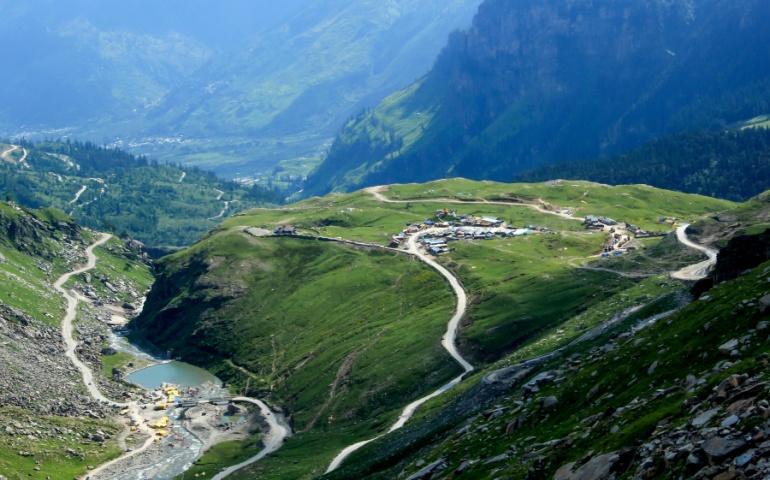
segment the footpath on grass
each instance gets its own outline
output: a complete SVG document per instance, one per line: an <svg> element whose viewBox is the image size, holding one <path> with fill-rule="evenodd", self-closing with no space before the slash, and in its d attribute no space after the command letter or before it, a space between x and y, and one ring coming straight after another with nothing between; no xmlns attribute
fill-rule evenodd
<svg viewBox="0 0 770 480"><path fill-rule="evenodd" d="M497 201L479 200L470 200L466 201L443 197L414 200L396 200L386 197L381 193L389 188L388 186L374 186L363 190L371 194L376 199L384 203L403 204L417 202L445 203L454 204L473 204L496 205L512 207L523 207L533 209L539 212L554 215L563 218L573 220L583 221L584 219L576 217L566 213L549 210L540 205L531 203L524 203Z"/></svg>

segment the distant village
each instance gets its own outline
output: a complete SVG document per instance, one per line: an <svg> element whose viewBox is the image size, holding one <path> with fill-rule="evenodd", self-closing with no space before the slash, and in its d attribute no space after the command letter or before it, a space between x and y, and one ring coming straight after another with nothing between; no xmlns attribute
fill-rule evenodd
<svg viewBox="0 0 770 480"><path fill-rule="evenodd" d="M436 211L434 219L427 219L421 222L408 222L403 230L390 238L388 247L408 249L407 240L411 235L418 235L417 242L430 254L436 256L453 251L448 243L459 240L489 240L496 237L505 238L524 236L534 233L555 233L544 227L534 225L510 226L503 220L497 217L464 214L445 208ZM633 239L664 236L669 232L655 232L647 231L628 223L621 224L615 220L604 216L586 215L583 224L587 231L607 231L611 234L600 254L603 258L636 250L637 244ZM273 231L274 235L290 236L298 235L298 227L290 225L277 226ZM676 218L660 218L659 223L666 223L676 228L678 223Z"/></svg>
<svg viewBox="0 0 770 480"><path fill-rule="evenodd" d="M438 255L454 250L448 246L448 242L459 240L489 240L496 236L503 237L514 237L528 235L534 232L548 232L548 228L531 225L519 227L508 226L502 219L490 216L480 216L462 214L446 208L442 210L437 210L435 215L436 221L428 220L418 223L407 223L405 229L390 238L389 248L407 248L405 242L410 235L419 234L418 241L426 250L429 254Z"/></svg>

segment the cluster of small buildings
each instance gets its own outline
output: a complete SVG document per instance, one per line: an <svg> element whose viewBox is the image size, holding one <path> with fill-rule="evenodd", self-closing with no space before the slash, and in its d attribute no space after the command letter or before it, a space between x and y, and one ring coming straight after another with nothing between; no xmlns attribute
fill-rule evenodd
<svg viewBox="0 0 770 480"><path fill-rule="evenodd" d="M391 238L390 248L398 248L406 240L409 235L419 234L418 242L425 248L428 253L435 255L452 251L448 245L448 241L465 240L488 240L496 236L505 237L513 237L526 235L538 230L544 232L548 230L531 225L518 228L506 226L504 221L496 217L486 216L461 215L456 212L443 209L436 212L436 220L427 220L417 224L408 223L406 229ZM451 217L451 220L444 220Z"/></svg>
<svg viewBox="0 0 770 480"><path fill-rule="evenodd" d="M607 226L617 226L618 222L610 218L604 217L598 217L593 215L589 215L585 217L584 223L586 230L603 230Z"/></svg>
<svg viewBox="0 0 770 480"><path fill-rule="evenodd" d="M636 238L646 238L650 237L663 236L667 235L667 232L652 232L643 230L637 226L627 223L626 222L625 227L629 232L633 233Z"/></svg>
<svg viewBox="0 0 770 480"><path fill-rule="evenodd" d="M624 236L618 233L614 233L610 238L609 242L603 249L602 257L609 257L611 252L614 255L620 255L623 253L620 249L625 247L627 251L631 251L635 250L635 247L626 247L627 243L632 239L628 236Z"/></svg>
<svg viewBox="0 0 770 480"><path fill-rule="evenodd" d="M603 230L607 227L610 227L610 232L614 234L615 230L613 227L619 226L619 222L607 217L599 217L592 215L585 216L584 225L587 230ZM643 230L637 226L625 223L625 229L630 232L633 233L636 238L642 238L658 236L664 236L666 232L652 232ZM676 219L666 218L661 218L658 223L671 222L675 227L678 226Z"/></svg>
<svg viewBox="0 0 770 480"><path fill-rule="evenodd" d="M451 227L438 231L430 231L420 236L418 240L425 248L428 253L435 255L452 251L447 245L447 241L465 240L487 240L492 239L496 236L503 237L516 237L530 234L535 229L533 225L531 229L527 227L521 228L500 228L488 229L468 227Z"/></svg>

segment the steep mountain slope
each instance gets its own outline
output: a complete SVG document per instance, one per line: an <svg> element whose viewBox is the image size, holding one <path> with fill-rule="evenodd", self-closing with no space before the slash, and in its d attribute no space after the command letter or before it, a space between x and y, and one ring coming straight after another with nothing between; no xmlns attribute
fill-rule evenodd
<svg viewBox="0 0 770 480"><path fill-rule="evenodd" d="M474 1L420 2L402 0L387 2L316 2L277 28L261 35L236 52L213 59L205 68L196 73L194 83L176 92L159 105L153 115L170 115L170 129L186 131L195 136L212 136L219 132L277 134L290 135L310 130L326 134L332 133L343 119L366 104L413 80L415 73L428 66L446 40L446 33L468 21L478 5Z"/></svg>
<svg viewBox="0 0 770 480"><path fill-rule="evenodd" d="M65 348L61 330L61 321L65 314L66 302L52 287L55 279L85 262L85 249L97 238L92 232L81 228L69 217L55 209L29 210L14 204L0 203L0 362L0 421L4 425L0 435L0 471L5 478L16 479L40 475L58 479L71 478L86 472L86 467L116 457L120 449L115 437L120 427L110 420L114 413L113 409L88 397L78 369L64 356ZM149 287L152 277L149 267L121 240L113 239L97 252L104 261L87 276L79 276L66 285L96 304L118 306L137 301ZM127 387L107 380L100 372L104 364L100 351L106 344L106 321L110 321L110 315L95 308L80 312L76 328L80 343L77 354L97 372L95 379L103 390L118 397ZM92 440L97 431L108 437L107 442Z"/></svg>
<svg viewBox="0 0 770 480"><path fill-rule="evenodd" d="M328 158L309 178L307 192L314 194L375 184L424 180L446 176L508 180L515 173L549 161L590 158L628 148L663 133L688 129L716 128L764 113L770 106L770 68L767 63L767 8L759 0L642 1L611 0L593 1L538 0L534 2L488 0L481 6L470 30L453 35L430 73L415 85L388 98L376 108L349 123L335 141Z"/></svg>
<svg viewBox="0 0 770 480"><path fill-rule="evenodd" d="M743 201L770 189L770 129L759 128L730 131L683 133L661 137L646 144L642 147L622 154L617 154L598 160L553 164L515 175L516 181L529 182L553 180L557 178L570 179L583 179L610 184L644 183L658 187L738 201Z"/></svg>
<svg viewBox="0 0 770 480"><path fill-rule="evenodd" d="M185 359L210 367L236 391L266 398L293 419L295 434L279 451L249 468L245 474L291 479L319 477L343 447L386 433L405 407L460 372L440 345L454 304L449 289L433 271L412 260L414 253L384 247L408 224L420 225L445 210L453 219L495 216L512 225L532 225L529 235L448 241L451 248L437 260L462 282L469 299L457 342L461 354L480 368L512 353L537 356L568 344L627 309L659 312L675 305L680 283L656 276L700 259L676 243L673 236L640 238L622 259L599 257L611 234L586 230L577 215L592 214L629 220L646 230L660 229L665 236L672 226L657 223L661 216L692 218L734 207L730 202L636 186L612 187L582 182L569 185L505 184L453 180L313 199L283 208L248 210L226 220L200 243L160 261L158 278L141 317L132 322L140 331ZM245 460L248 442L223 448L203 457L190 473L200 474ZM272 234L276 226L296 226L299 236Z"/></svg>
<svg viewBox="0 0 770 480"><path fill-rule="evenodd" d="M105 144L113 144L166 161L215 167L221 164L231 177L268 173L280 160L318 155L343 122L365 105L371 105L425 73L453 30L468 25L481 0L420 1L404 0L347 2L340 0L295 0L273 3L228 0L214 5L209 2L134 2L129 6L79 0L64 6L49 0L35 0L24 5L0 4L0 62L9 66L0 100L0 130L11 136L40 140L64 133Z"/></svg>

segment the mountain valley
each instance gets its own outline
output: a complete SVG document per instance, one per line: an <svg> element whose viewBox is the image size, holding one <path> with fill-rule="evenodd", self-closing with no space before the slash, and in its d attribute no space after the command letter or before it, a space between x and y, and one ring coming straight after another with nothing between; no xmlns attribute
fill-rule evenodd
<svg viewBox="0 0 770 480"><path fill-rule="evenodd" d="M734 2L721 0L624 2L612 0L597 2L567 2L560 0L538 0L534 2L489 1L481 6L470 29L453 34L431 71L412 85L389 96L374 108L352 119L337 136L327 158L308 177L304 195L322 195L330 191L351 191L371 185L425 181L457 176L480 180L512 181L514 174L549 163L590 159L625 151L667 133L702 131L720 131L733 124L768 112L767 31L767 10L760 0Z"/></svg>
<svg viewBox="0 0 770 480"><path fill-rule="evenodd" d="M6 67L0 101L0 479L159 480L181 479L568 480L765 480L770 478L770 74L769 11L761 0L360 0L130 2L113 6L91 0L0 2L0 56Z"/></svg>
<svg viewBox="0 0 770 480"><path fill-rule="evenodd" d="M251 209L234 215L189 248L155 262L155 281L139 316L129 324L136 334L175 356L204 367L226 381L233 395L264 399L276 413L285 416L293 434L277 451L246 468L245 474L269 478L315 478L323 474L334 457L350 444L379 437L341 462L328 478L391 478L402 471L426 471L421 478L452 470L454 478L493 478L502 468L513 478L542 478L593 450L586 459L606 463L609 470L655 471L658 463L626 462L631 446L655 461L668 455L666 449L642 445L664 417L675 415L656 431L691 438L696 463L685 465L688 455L677 454L668 461L687 469L706 468L710 454L699 443L734 430L683 428L680 424L716 407L708 389L732 375L755 395L744 413L748 431L762 433L762 423L751 419L762 412L761 360L748 361L764 352L759 313L763 267L735 280L720 277L720 283L691 304L686 284L668 277L671 271L702 261L699 254L678 243L671 224L690 220L692 232L724 248L732 236L764 231L768 221L766 196L741 204L641 186L612 187L593 183L503 184L456 179L423 184L398 185L318 198L276 209ZM459 280L469 301L457 332L458 351L475 367L458 385L428 399L402 427L387 433L406 404L439 388L464 371L440 344L456 301L439 274L397 243L417 240L422 256L435 244L449 246L434 258ZM80 277L82 292L108 304L132 303L150 286L149 272L141 261L134 266ZM27 214L53 223L46 234L8 224L4 266L37 256L57 258L41 246L71 219L51 209ZM208 474L255 456L254 439L216 444L188 473ZM79 354L97 372L101 363L122 368L133 360L121 353L115 360L98 352L105 340L105 323L83 340L97 351ZM8 326L46 317L37 305L11 302L23 295L14 293L1 301L15 311ZM585 228L593 218L618 219L624 242L617 242L613 233ZM734 338L747 347L723 357L711 351ZM734 450L763 457L760 436ZM692 355L680 356L676 338L693 338ZM638 378L649 369L650 381L623 388L620 378ZM119 393L128 387L110 384L107 371L100 391ZM683 360L699 382L671 389L685 380ZM724 308L739 315L720 327L712 320L724 314ZM616 409L576 431L579 419ZM115 239L111 250L129 260L133 256ZM692 408L676 416L672 408L687 399ZM35 285L12 269L14 285ZM128 294L106 301L112 291L94 278ZM61 314L50 294L52 326ZM85 403L95 415L109 415L109 410ZM65 412L44 406L42 411L57 418ZM120 428L105 426L99 430L115 437ZM41 359L25 360L25 353L15 359L36 366ZM102 249L99 264L114 264ZM11 411L30 406L9 400ZM57 331L45 333L54 346ZM731 288L742 291L736 301ZM760 257L749 268L768 260Z"/></svg>

